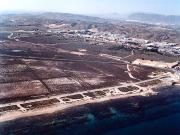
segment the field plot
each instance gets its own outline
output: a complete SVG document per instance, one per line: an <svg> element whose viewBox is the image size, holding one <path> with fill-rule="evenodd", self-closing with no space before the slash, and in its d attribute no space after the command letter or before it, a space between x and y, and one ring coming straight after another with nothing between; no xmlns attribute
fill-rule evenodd
<svg viewBox="0 0 180 135"><path fill-rule="evenodd" d="M34 35L27 37L21 37L20 40L28 42L37 43L35 44L39 43L54 44L56 43L67 42L67 41L64 37L57 34L51 35L53 34L42 34L44 35L40 35L36 36L38 35Z"/></svg>
<svg viewBox="0 0 180 135"><path fill-rule="evenodd" d="M40 81L36 80L32 81L28 81L12 83L1 83L0 86L1 87L0 92L0 99L11 99L19 97L24 97L37 95L44 94L48 93L48 92L45 87L44 87Z"/></svg>
<svg viewBox="0 0 180 135"><path fill-rule="evenodd" d="M28 68L26 65L18 64L14 64L10 65L8 64L6 65L0 65L0 83L9 83L14 82L29 81L35 80L37 79Z"/></svg>

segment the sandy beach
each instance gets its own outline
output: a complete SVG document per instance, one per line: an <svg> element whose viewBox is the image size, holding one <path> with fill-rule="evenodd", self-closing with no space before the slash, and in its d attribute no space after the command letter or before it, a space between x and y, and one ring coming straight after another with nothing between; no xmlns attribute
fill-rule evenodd
<svg viewBox="0 0 180 135"><path fill-rule="evenodd" d="M141 95L145 96L146 92L141 92L143 93L136 93L125 95L120 95L108 96L100 98L87 100L84 100L77 102L63 104L59 104L48 107L43 108L35 110L30 110L26 112L17 111L13 112L6 113L5 115L1 116L0 117L0 122L4 122L16 119L25 117L34 116L45 114L49 114L59 111L64 111L62 110L67 109L73 107L87 104L91 104L95 103L102 102L115 99L126 98L134 96L143 96Z"/></svg>

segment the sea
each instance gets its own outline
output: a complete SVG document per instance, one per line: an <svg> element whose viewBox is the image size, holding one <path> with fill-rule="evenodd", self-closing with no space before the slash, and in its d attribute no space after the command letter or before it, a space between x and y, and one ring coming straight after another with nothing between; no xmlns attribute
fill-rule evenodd
<svg viewBox="0 0 180 135"><path fill-rule="evenodd" d="M180 100L179 87L174 87L169 89L169 93L167 90L159 92L159 94L146 97L144 96L136 96L123 99L117 99L99 103L92 104L88 104L71 108L51 114L46 114L37 116L22 118L11 121L0 123L0 135L180 135Z"/></svg>

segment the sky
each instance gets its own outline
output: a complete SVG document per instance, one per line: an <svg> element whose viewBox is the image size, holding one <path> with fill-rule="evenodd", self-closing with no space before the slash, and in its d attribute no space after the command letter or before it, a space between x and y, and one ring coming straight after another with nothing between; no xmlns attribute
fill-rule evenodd
<svg viewBox="0 0 180 135"><path fill-rule="evenodd" d="M3 11L42 11L63 12L69 13L88 14L103 14L112 13L127 14L137 12L155 13L169 15L180 15L180 0L0 0L0 12Z"/></svg>

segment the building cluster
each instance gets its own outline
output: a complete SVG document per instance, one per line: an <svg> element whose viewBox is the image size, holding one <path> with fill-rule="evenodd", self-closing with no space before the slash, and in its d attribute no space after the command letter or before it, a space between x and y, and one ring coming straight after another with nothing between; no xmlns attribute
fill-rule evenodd
<svg viewBox="0 0 180 135"><path fill-rule="evenodd" d="M64 37L73 39L82 40L94 45L101 45L105 43L110 43L123 46L126 48L140 49L150 51L157 52L163 54L167 54L176 56L180 56L180 45L179 45L176 43L158 42L152 42L148 40L136 38L131 38L126 36L128 35L114 34L110 32L105 32L96 30L96 31L90 29L88 30L68 30L50 29L52 30L48 30L48 32L59 33L63 35Z"/></svg>

